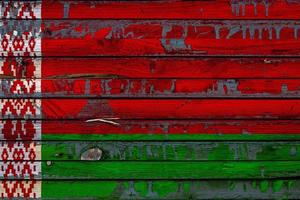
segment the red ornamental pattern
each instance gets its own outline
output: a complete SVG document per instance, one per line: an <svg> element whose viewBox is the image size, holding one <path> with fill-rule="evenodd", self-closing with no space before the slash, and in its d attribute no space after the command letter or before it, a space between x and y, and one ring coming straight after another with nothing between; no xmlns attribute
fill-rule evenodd
<svg viewBox="0 0 300 200"><path fill-rule="evenodd" d="M38 2L19 2L5 1L7 2L2 2L0 11L1 13L1 17L3 18L10 19L8 18L25 19L35 19L40 16L41 16L41 4Z"/></svg>
<svg viewBox="0 0 300 200"><path fill-rule="evenodd" d="M0 156L2 161L0 165L0 178L5 180L0 181L0 198L41 198L41 186L40 182L33 180L41 175L41 164L34 161L41 160L41 147L37 143L29 140L36 140L40 139L41 131L41 121L31 120L40 116L41 100L37 99L0 99L0 114L2 119L9 119L0 121L0 136L1 140L16 140L13 142L6 142L4 141L0 143ZM29 25L24 28L18 21L8 20L4 20L1 25L3 30L0 36L0 49L1 53L0 68L0 74L14 79L0 81L0 88L1 94L5 97L16 96L22 94L39 94L41 90L40 81L33 78L40 77L41 69L41 62L37 59L33 59L27 56L40 56L34 52L41 52L41 37L40 39L41 28L37 21L31 21L32 25ZM0 11L1 18L8 19L12 18L17 19L33 19L40 18L41 14L41 4L37 2L12 2L1 2ZM6 180L11 178L24 179L28 180L13 181ZM19 120L8 120L10 119L21 119Z"/></svg>

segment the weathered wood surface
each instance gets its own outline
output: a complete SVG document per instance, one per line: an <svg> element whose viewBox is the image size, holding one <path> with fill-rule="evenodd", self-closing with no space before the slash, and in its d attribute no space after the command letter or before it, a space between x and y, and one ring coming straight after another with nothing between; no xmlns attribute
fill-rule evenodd
<svg viewBox="0 0 300 200"><path fill-rule="evenodd" d="M85 120L0 120L1 133L0 138L2 140L56 140L105 140L125 140L129 141L134 140L186 140L190 141L195 140L247 140L300 140L300 120L112 120L119 124L114 124L97 121L87 123ZM35 132L40 132L42 135L36 135ZM27 128L22 132L22 127Z"/></svg>
<svg viewBox="0 0 300 200"><path fill-rule="evenodd" d="M151 1L51 1L5 1L0 4L0 120L0 198L85 199L89 198L112 199L230 199L238 198L249 199L297 199L300 194L298 178L300 174L299 146L300 136L300 101L299 97L300 59L300 2L284 0L232 1L175 1L171 0Z"/></svg>
<svg viewBox="0 0 300 200"><path fill-rule="evenodd" d="M118 141L122 140L127 141L137 140L144 141L151 141L155 140L164 141L296 141L300 140L300 134L285 134L287 133L279 134L257 134L253 135L227 134L208 134L204 133L198 134L84 134L80 135L75 132L72 134L61 134L61 132L56 132L49 134L47 133L42 136L43 140L66 141L66 140L77 141Z"/></svg>
<svg viewBox="0 0 300 200"><path fill-rule="evenodd" d="M42 162L42 179L87 179L91 180L110 179L120 180L125 179L174 179L178 180L187 179L223 179L262 178L289 178L298 177L300 173L300 161L254 161L250 162L244 161L188 161L182 162L178 161L168 162L164 161L158 162L152 161L132 161L106 162L100 161L96 162L84 161L53 161L49 162Z"/></svg>
<svg viewBox="0 0 300 200"><path fill-rule="evenodd" d="M296 98L300 97L300 84L298 79L209 79L115 79L104 78L100 79L0 79L0 98L45 98L49 97L56 98L60 97L93 98L97 97L106 98L224 98L228 97L233 98L247 98L251 97L256 98L265 98L269 97L286 98ZM42 85L41 91L36 91L36 84Z"/></svg>
<svg viewBox="0 0 300 200"><path fill-rule="evenodd" d="M299 56L300 54L298 37L300 33L298 30L300 24L299 21L247 21L233 20L229 21L219 20L207 21L195 20L181 21L167 20L163 21L157 20L136 21L132 20L118 20L70 21L52 20L48 21L44 20L42 25L43 29L42 40L43 55L46 56L150 56L168 56L172 55L191 56L212 56L216 55L229 56ZM22 22L16 22L10 26L22 26ZM32 26L38 22L33 22Z"/></svg>
<svg viewBox="0 0 300 200"><path fill-rule="evenodd" d="M60 180L87 180L147 180L164 180L209 179L252 179L297 178L300 173L300 161L211 161L162 161L158 162L154 161L99 161L95 162L89 161L5 161L1 161L3 167L8 168L10 165L15 166L19 165L31 170L20 170L8 175L4 174L0 174L0 179L5 180L12 180L16 179L21 180L51 180L55 179ZM41 167L41 171L37 169Z"/></svg>
<svg viewBox="0 0 300 200"><path fill-rule="evenodd" d="M104 78L100 79L0 79L0 98L77 98L171 98L258 98L300 98L300 84L299 79L143 79ZM37 91L36 85L42 85L41 90Z"/></svg>
<svg viewBox="0 0 300 200"><path fill-rule="evenodd" d="M115 142L107 141L103 142L69 141L53 142L55 141L44 141L39 143L43 150L43 160L69 160L118 161L122 160L127 161L145 161L149 160L162 161L185 161L210 160L278 160L300 160L299 149L300 151L300 142L295 141L291 142L188 142L174 141L170 142L154 141L119 141Z"/></svg>
<svg viewBox="0 0 300 200"><path fill-rule="evenodd" d="M82 120L44 120L42 126L42 130L44 134L61 134L70 135L78 133L84 138L89 134L107 134L107 138L111 134L117 134L119 138L124 134L131 134L133 138L135 134L148 134L154 136L153 134L158 135L165 135L169 137L179 135L180 138L187 134L186 139L199 136L199 134L212 135L220 135L232 134L239 135L242 137L252 136L260 134L266 134L272 136L276 135L281 135L298 134L300 133L300 120L168 120L164 119L160 120L121 120L111 120L118 123L118 126L107 123L96 122L98 121L88 123Z"/></svg>
<svg viewBox="0 0 300 200"><path fill-rule="evenodd" d="M58 58L49 58L45 57L41 58L11 57L4 58L0 58L0 62L6 62L2 70L1 78L6 79L27 79L39 78L52 79L72 79L76 78L80 79L97 78L170 78L178 79L181 78L192 79L196 78L219 79L267 79L271 78L288 79L296 79L300 78L300 71L299 67L300 63L300 58L235 58L226 58L216 57L212 58L190 57L156 57L152 58L144 57L126 57L122 58L114 57L89 58L77 57L68 58L64 57ZM30 71L33 61L37 65L42 65L42 73L33 75ZM16 66L17 70L13 70L10 66Z"/></svg>
<svg viewBox="0 0 300 200"><path fill-rule="evenodd" d="M28 4L32 7L42 7L42 18L47 19L124 19L128 18L135 19L216 19L284 19L288 18L293 19L299 19L300 6L298 1L287 0L253 1L255 0L247 1L236 0L232 1L223 0L205 1L184 1L182 2L173 0L153 1L94 1L77 1L73 0L67 1L47 0L49 1L27 1L25 5ZM17 18L14 14L4 14L2 18ZM20 9L23 4L14 3L16 4L10 10ZM5 5L8 3L3 3L1 4Z"/></svg>
<svg viewBox="0 0 300 200"><path fill-rule="evenodd" d="M272 1L242 1L238 0L230 1L225 0L201 1L183 1L165 0L156 2L146 1L104 1L100 2L94 1L78 1L48 1L43 4L43 18L68 19L82 19L86 18L97 19L112 19L110 18L119 19L133 18L136 19L219 19L284 19L288 18L295 19L299 19L300 6L298 1L270 0ZM289 14L293 12L293 16Z"/></svg>
<svg viewBox="0 0 300 200"><path fill-rule="evenodd" d="M203 58L195 57L191 58L183 57L162 58L164 57L150 58L139 58L135 57L119 58L83 58L78 57L74 58L43 58L41 61L43 66L42 71L42 78L115 78L213 78L225 78L229 79L238 78L296 78L300 78L300 59L296 58ZM26 65L29 61L25 58L21 69L26 70ZM20 73L19 78L23 78ZM38 62L38 58L34 59Z"/></svg>
<svg viewBox="0 0 300 200"><path fill-rule="evenodd" d="M88 196L91 198L100 199L123 199L127 200L134 199L161 199L165 200L176 199L246 199L297 199L300 194L300 182L296 179L286 180L282 180L210 180L188 181L157 181L153 180L145 181L135 181L137 180L127 181L43 181L43 187L47 190L42 190L44 199L68 199L70 198L83 199ZM66 188L63 190L59 189L61 188Z"/></svg>
<svg viewBox="0 0 300 200"><path fill-rule="evenodd" d="M156 180L138 181L137 180L119 181L57 181L53 180L45 181L34 180L18 181L1 181L1 190L10 188L12 184L19 186L18 191L23 190L24 198L38 198L37 194L42 194L43 199L84 199L88 196L93 199L122 199L126 200L135 199L151 199L155 198L164 199L185 199L189 198L198 199L226 199L247 198L251 198L255 199L259 198L268 199L297 199L300 194L299 188L300 183L297 179L259 180L251 179L253 180L196 180L190 181L186 180L180 181L160 181ZM14 191L8 191L9 199L14 197ZM28 185L33 185L37 186L31 192Z"/></svg>
<svg viewBox="0 0 300 200"><path fill-rule="evenodd" d="M197 20L110 20L41 20L8 20L2 21L2 32L10 36L14 37L14 30L20 29L24 32L29 32L37 38L41 39L41 48L35 48L40 44L31 44L32 53L29 55L40 56L42 47L43 50L42 56L148 56L172 56L176 55L181 56L299 56L300 52L299 47L300 21L294 20L282 20L276 21L258 20L213 20L209 21ZM25 47L19 43L17 46L18 51L22 51ZM6 51L7 45L4 45L1 54L7 55Z"/></svg>
<svg viewBox="0 0 300 200"><path fill-rule="evenodd" d="M281 100L279 99L224 99L206 99L202 100L196 99L162 99L158 100L154 99L67 99L43 99L43 103L38 99L0 99L0 104L3 108L0 119L83 119L87 122L99 121L100 120L112 121L120 119L300 119L300 100L290 99ZM41 110L41 104L43 107Z"/></svg>
<svg viewBox="0 0 300 200"><path fill-rule="evenodd" d="M192 141L188 142L180 141L136 141L103 141L99 142L93 141L1 141L1 145L10 150L6 152L8 156L2 156L1 161L37 161L41 160L46 161L78 161L82 160L99 161L188 161L232 161L236 160L247 161L263 161L267 160L286 161L295 161L300 160L299 150L300 148L300 141L278 142L269 141L267 142L236 141L216 142L200 142ZM23 148L28 148L33 154L24 155ZM1 154L4 155L3 149Z"/></svg>

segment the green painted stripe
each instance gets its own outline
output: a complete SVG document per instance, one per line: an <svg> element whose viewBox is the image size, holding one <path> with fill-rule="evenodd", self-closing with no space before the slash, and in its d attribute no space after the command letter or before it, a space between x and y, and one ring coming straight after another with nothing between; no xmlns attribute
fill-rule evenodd
<svg viewBox="0 0 300 200"><path fill-rule="evenodd" d="M126 161L114 162L96 161L98 162L84 161L55 161L51 162L42 162L42 178L47 179L115 179L191 179L225 179L230 178L234 179L247 178L282 178L300 176L300 161L254 161L250 162L246 161L215 161L173 162L153 162L148 161L130 162Z"/></svg>
<svg viewBox="0 0 300 200"><path fill-rule="evenodd" d="M244 142L220 141L212 142L170 141L166 142L162 141L145 141L141 142L137 141L91 141L87 142L77 141L43 141L39 144L42 145L42 160L76 160L87 159L112 161L129 160L143 161L148 160L155 160L160 161L169 160L173 161L184 160L188 161L197 160L280 160L300 160L300 154L298 153L300 149L300 142L295 142L291 141L287 142L275 142L271 141L265 142L242 141Z"/></svg>
<svg viewBox="0 0 300 200"><path fill-rule="evenodd" d="M188 134L184 133L182 134L42 134L42 139L45 140L101 140L105 141L110 140L300 140L300 134L257 134L249 135L243 134L245 135L237 134Z"/></svg>
<svg viewBox="0 0 300 200"><path fill-rule="evenodd" d="M238 181L232 180L217 181L209 180L211 181L200 180L198 181L80 181L42 181L42 195L43 199L153 199L166 199L170 200L175 199L233 199L237 198L244 199L298 199L300 195L300 180L242 180Z"/></svg>

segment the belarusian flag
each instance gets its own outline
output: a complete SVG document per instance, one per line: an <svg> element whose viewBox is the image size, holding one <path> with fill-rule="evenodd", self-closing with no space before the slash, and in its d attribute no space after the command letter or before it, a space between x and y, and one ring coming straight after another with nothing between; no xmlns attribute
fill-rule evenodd
<svg viewBox="0 0 300 200"><path fill-rule="evenodd" d="M0 160L0 198L87 199L193 199L244 198L249 199L300 198L300 153L300 100L300 40L300 3L295 1L207 1L63 1L46 0L42 1L2 1L0 9L1 22L0 29L0 72L1 76L0 91Z"/></svg>

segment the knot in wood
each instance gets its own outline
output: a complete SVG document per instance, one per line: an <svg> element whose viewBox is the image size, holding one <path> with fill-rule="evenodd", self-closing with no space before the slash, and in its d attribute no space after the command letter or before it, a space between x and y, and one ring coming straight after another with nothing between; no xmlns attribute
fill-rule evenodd
<svg viewBox="0 0 300 200"><path fill-rule="evenodd" d="M87 160L91 161L96 160L100 160L102 156L102 150L99 148L92 148L90 149L89 149L81 154L81 160Z"/></svg>

